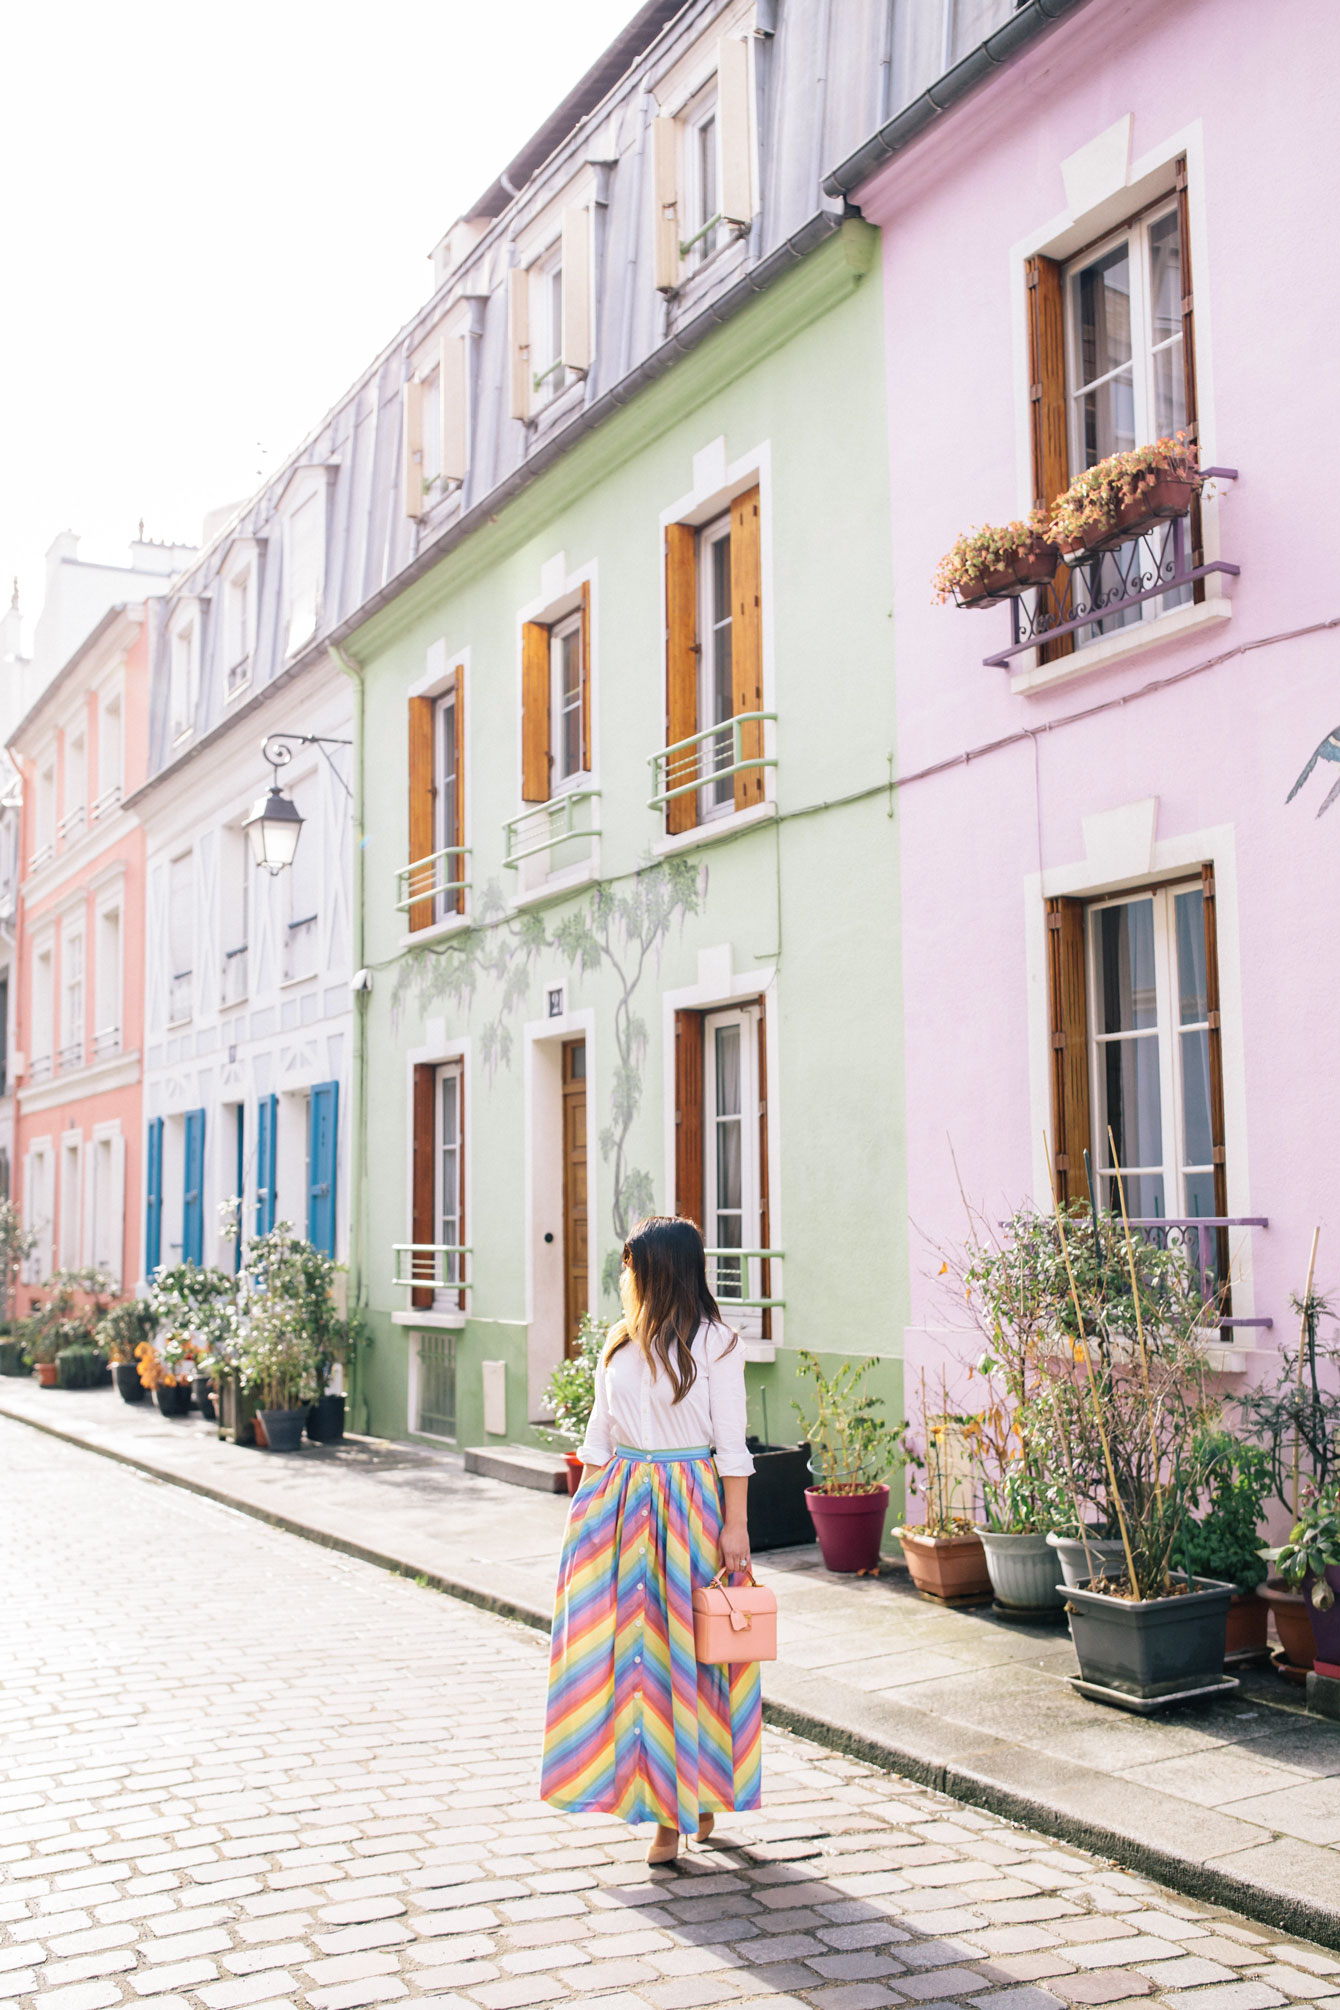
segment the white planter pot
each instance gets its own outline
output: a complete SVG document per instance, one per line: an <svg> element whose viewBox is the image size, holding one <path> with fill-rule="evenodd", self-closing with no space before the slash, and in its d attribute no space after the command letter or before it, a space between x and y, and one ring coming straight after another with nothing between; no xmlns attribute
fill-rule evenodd
<svg viewBox="0 0 1340 2010"><path fill-rule="evenodd" d="M1023 1611L1057 1610L1062 1602L1061 1588L1062 1572L1061 1558L1046 1536L1038 1534L995 1533L982 1528L980 1532L986 1555L987 1566L996 1600L1000 1605Z"/></svg>
<svg viewBox="0 0 1340 2010"><path fill-rule="evenodd" d="M1108 1573L1115 1565L1122 1574L1125 1566L1124 1549L1120 1539L1106 1539L1067 1537L1052 1534L1045 1539L1058 1553L1065 1586L1075 1588L1086 1583L1097 1573Z"/></svg>

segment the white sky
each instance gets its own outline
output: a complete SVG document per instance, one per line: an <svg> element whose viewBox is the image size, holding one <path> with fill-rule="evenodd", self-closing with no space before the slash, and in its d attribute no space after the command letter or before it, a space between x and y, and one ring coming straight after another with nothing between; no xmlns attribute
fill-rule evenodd
<svg viewBox="0 0 1340 2010"><path fill-rule="evenodd" d="M282 460L431 291L430 246L490 182L635 11L639 0L362 0L239 0L220 8L195 0L74 0L72 5L23 0L6 11L0 158L0 606L18 574L27 646L41 600L44 550L60 529L81 534L80 557L122 561L142 516L147 537L196 542L205 510L244 498Z"/></svg>

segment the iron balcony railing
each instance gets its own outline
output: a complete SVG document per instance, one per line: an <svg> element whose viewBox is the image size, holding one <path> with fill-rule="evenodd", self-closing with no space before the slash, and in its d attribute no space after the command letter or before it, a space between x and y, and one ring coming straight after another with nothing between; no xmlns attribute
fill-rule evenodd
<svg viewBox="0 0 1340 2010"><path fill-rule="evenodd" d="M768 1310L785 1306L785 1297L773 1294L772 1266L784 1262L784 1252L779 1249L741 1249L708 1247L706 1251L709 1283L720 1305L744 1309Z"/></svg>
<svg viewBox="0 0 1340 2010"><path fill-rule="evenodd" d="M463 876L463 863L470 855L469 848L461 846L446 846L398 870L396 912L407 913L422 902L433 902L433 920L444 918L438 911L438 900L446 898L449 911L454 911L456 899L469 889L469 880Z"/></svg>
<svg viewBox="0 0 1340 2010"><path fill-rule="evenodd" d="M81 1068L84 1064L85 1052L83 1038L76 1038L63 1045L59 1051L59 1067L62 1072L72 1071Z"/></svg>
<svg viewBox="0 0 1340 2010"><path fill-rule="evenodd" d="M53 1056L49 1053L34 1055L29 1066L29 1083L37 1083L48 1079L53 1071Z"/></svg>
<svg viewBox="0 0 1340 2010"><path fill-rule="evenodd" d="M674 743L649 758L652 771L651 809L661 809L676 799L734 778L737 774L777 767L776 757L766 752L765 729L776 722L776 713L747 712Z"/></svg>
<svg viewBox="0 0 1340 2010"><path fill-rule="evenodd" d="M533 807L504 825L505 844L504 865L510 869L518 868L524 860L548 852L569 840L596 837L599 832L596 810L590 807L600 801L600 790L567 790L547 802Z"/></svg>
<svg viewBox="0 0 1340 2010"><path fill-rule="evenodd" d="M122 788L120 783L113 783L97 797L92 806L92 814L94 821L99 820L121 804L122 796Z"/></svg>
<svg viewBox="0 0 1340 2010"><path fill-rule="evenodd" d="M106 1058L120 1053L122 1041L120 1026L112 1026L94 1030L94 1058Z"/></svg>
<svg viewBox="0 0 1340 2010"><path fill-rule="evenodd" d="M996 598L1010 598L1012 636L1011 647L983 658L986 667L1009 668L1018 655L1095 627L1105 634L1104 624L1146 603L1182 589L1192 589L1209 575L1239 576L1240 566L1221 559L1195 564L1189 514L1148 524L1102 549L1066 561L1050 582L1022 593L976 601L975 606L996 604ZM1236 480L1238 470L1217 467L1205 470L1205 479Z"/></svg>
<svg viewBox="0 0 1340 2010"><path fill-rule="evenodd" d="M222 969L221 1002L225 1007L244 1001L248 994L248 945L244 943L224 952Z"/></svg>
<svg viewBox="0 0 1340 2010"><path fill-rule="evenodd" d="M1153 1247L1183 1249L1207 1300L1228 1286L1224 1309L1217 1321L1218 1328L1270 1330L1274 1322L1268 1317L1239 1317L1232 1314L1229 1232L1269 1228L1269 1218L1201 1217L1187 1218L1160 1217L1131 1219L1128 1225Z"/></svg>
<svg viewBox="0 0 1340 2010"><path fill-rule="evenodd" d="M84 804L80 803L73 806L61 819L58 826L58 834L62 840L70 839L82 833L86 824L86 810Z"/></svg>
<svg viewBox="0 0 1340 2010"><path fill-rule="evenodd" d="M425 1290L465 1293L471 1289L467 1261L472 1252L469 1246L426 1243L393 1244L394 1272L392 1283L394 1289Z"/></svg>
<svg viewBox="0 0 1340 2010"><path fill-rule="evenodd" d="M297 981L316 974L318 959L318 916L312 915L288 922L286 935L284 965L284 981Z"/></svg>
<svg viewBox="0 0 1340 2010"><path fill-rule="evenodd" d="M168 1017L169 1024L183 1023L191 1018L192 1010L192 988L193 970L188 970L171 974L169 990Z"/></svg>

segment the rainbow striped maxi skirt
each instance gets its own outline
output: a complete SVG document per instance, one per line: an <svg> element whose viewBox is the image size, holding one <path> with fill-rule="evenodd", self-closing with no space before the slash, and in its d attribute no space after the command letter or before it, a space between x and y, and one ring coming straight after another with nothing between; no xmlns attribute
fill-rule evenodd
<svg viewBox="0 0 1340 2010"><path fill-rule="evenodd" d="M686 1832L696 1831L700 1812L746 1811L759 1807L761 1790L761 1690L758 1664L700 1666L695 1659L691 1591L710 1581L718 1568L723 1494L709 1450L644 1452L618 1448L610 1461L573 1498L560 1562L552 1640L541 1788L543 1798L564 1811L611 1813L631 1823L652 1821Z"/></svg>

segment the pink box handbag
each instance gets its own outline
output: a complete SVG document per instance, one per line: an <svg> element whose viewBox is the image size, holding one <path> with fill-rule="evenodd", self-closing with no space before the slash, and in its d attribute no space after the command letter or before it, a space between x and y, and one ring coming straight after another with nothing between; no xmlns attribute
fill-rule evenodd
<svg viewBox="0 0 1340 2010"><path fill-rule="evenodd" d="M692 1598L696 1659L701 1664L739 1664L777 1660L777 1602L773 1592L757 1585L750 1569L746 1586L728 1586L724 1568L709 1584L693 1591Z"/></svg>

